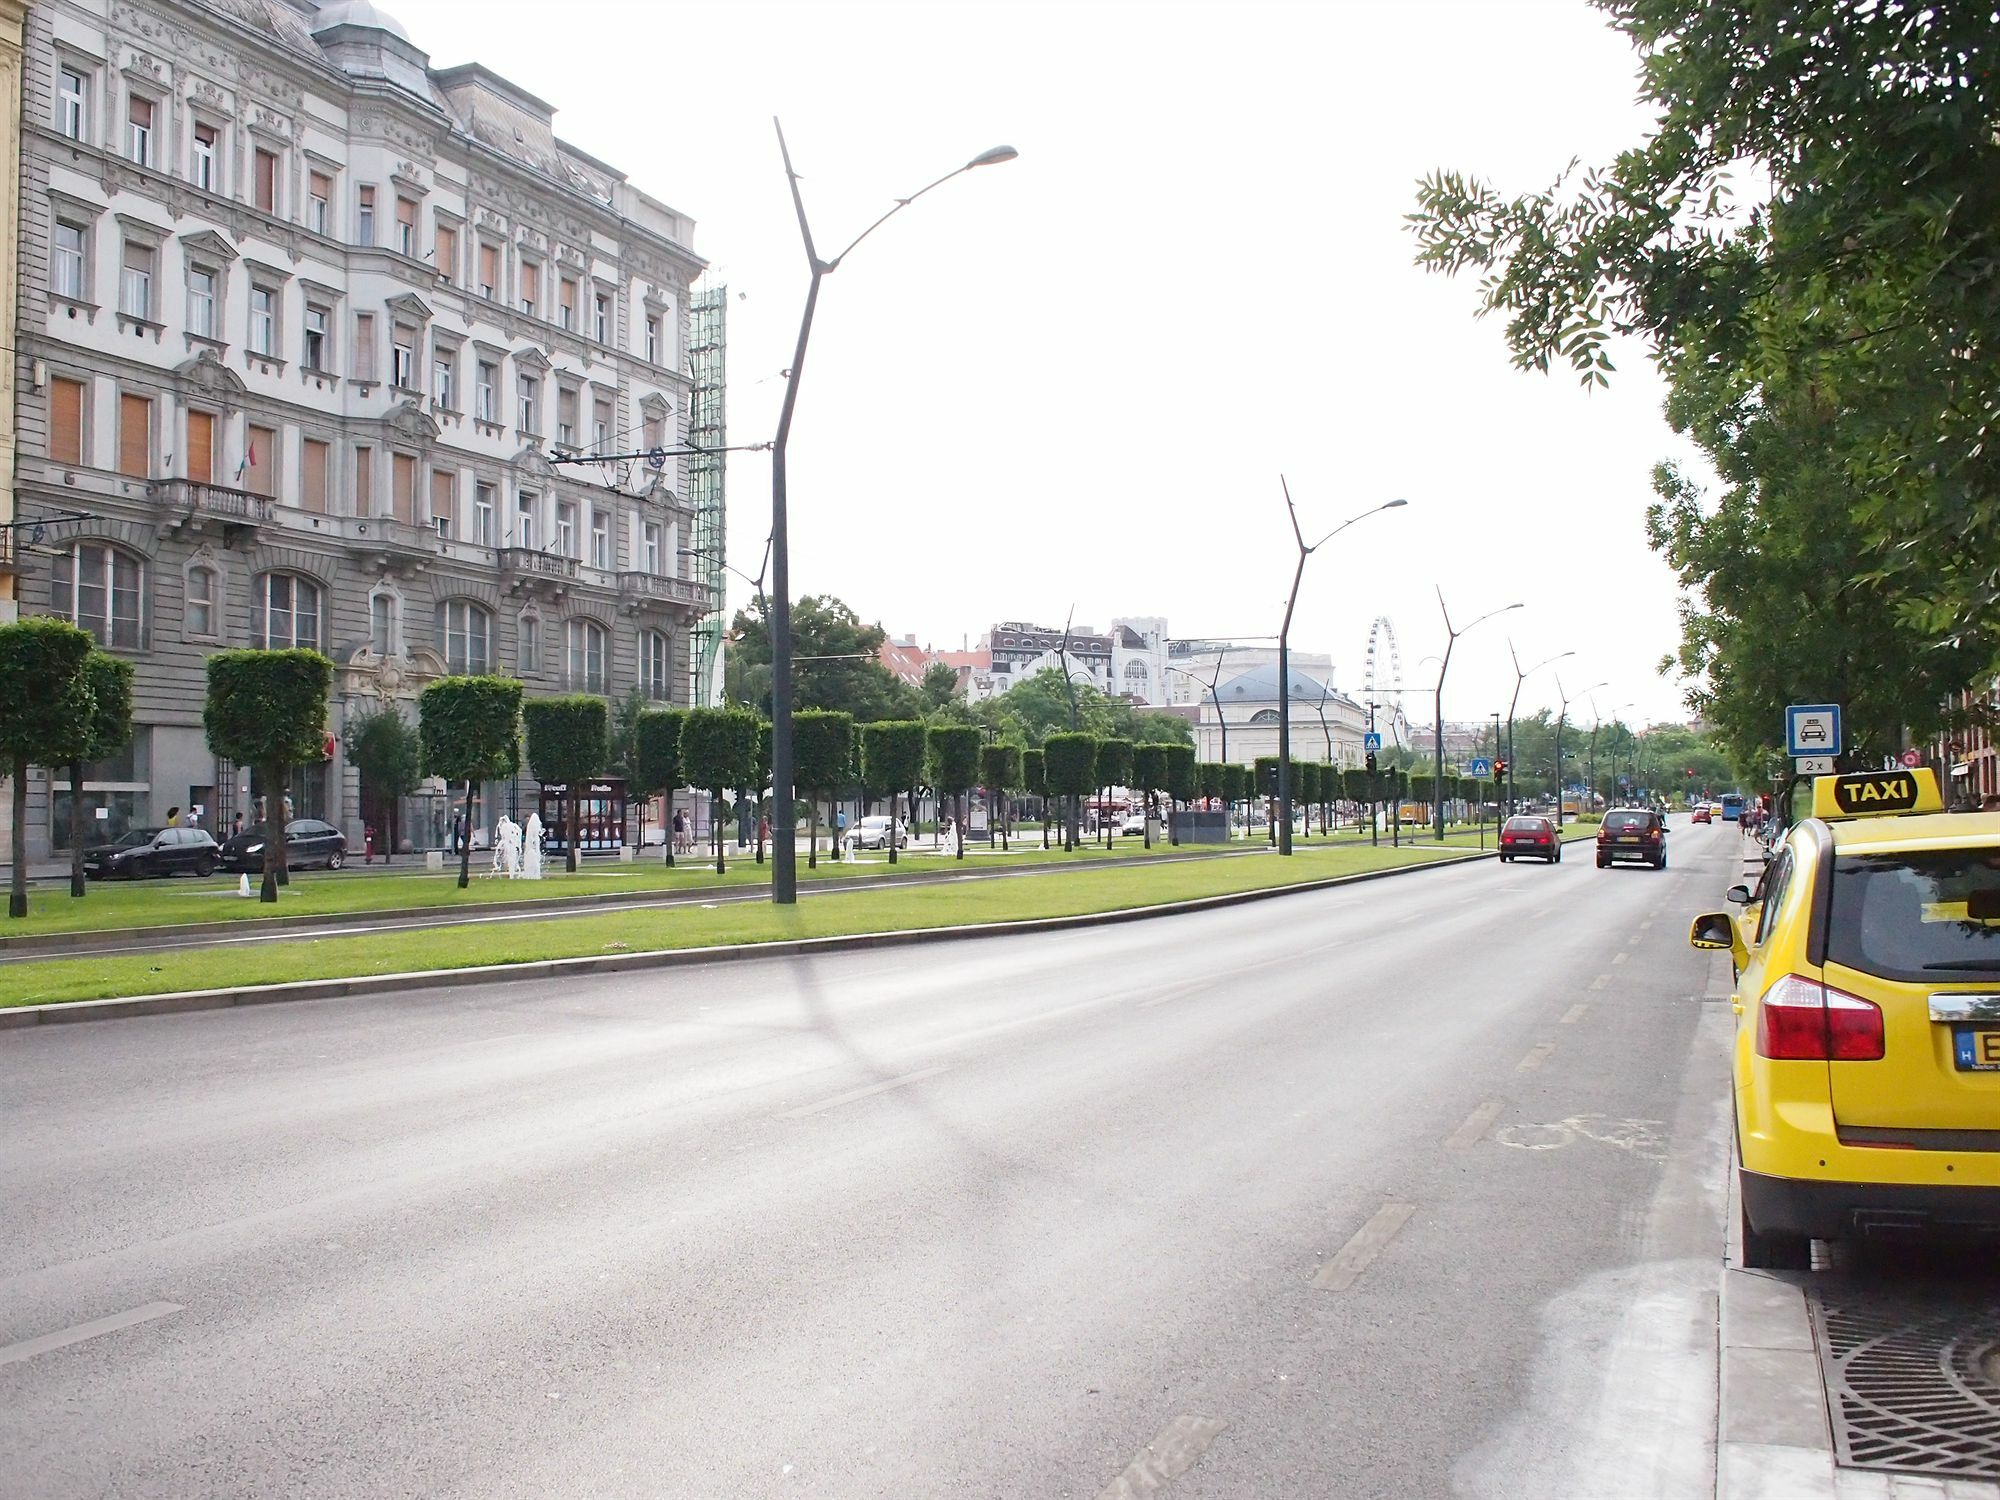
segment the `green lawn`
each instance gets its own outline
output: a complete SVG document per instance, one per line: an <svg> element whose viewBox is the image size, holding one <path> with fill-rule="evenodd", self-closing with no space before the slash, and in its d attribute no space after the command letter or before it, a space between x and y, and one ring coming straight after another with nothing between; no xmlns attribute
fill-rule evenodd
<svg viewBox="0 0 2000 1500"><path fill-rule="evenodd" d="M428 930L137 955L38 960L0 967L0 1006L6 1006L410 971L644 950L749 944L795 938L1073 915L1184 900L1435 860L1447 854L1433 848L1382 849L1321 847L1294 859L1199 860L1146 867L1075 868L1049 878L815 894L790 909L755 903L458 926Z"/></svg>

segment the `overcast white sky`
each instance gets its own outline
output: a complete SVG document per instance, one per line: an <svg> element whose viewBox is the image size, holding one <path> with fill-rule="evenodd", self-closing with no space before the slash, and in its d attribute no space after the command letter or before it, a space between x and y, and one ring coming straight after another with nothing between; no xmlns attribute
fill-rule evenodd
<svg viewBox="0 0 2000 1500"><path fill-rule="evenodd" d="M1337 687L1358 693L1370 621L1388 615L1400 638L1405 684L1431 684L1443 640L1434 585L1461 622L1516 599L1526 605L1461 639L1446 686L1445 717L1472 720L1508 703L1510 634L1525 665L1570 649L1561 678L1572 694L1591 683L1603 717L1685 718L1678 685L1656 671L1676 637L1672 579L1642 536L1651 465L1682 448L1659 417L1660 386L1640 349L1626 349L1610 392L1512 370L1498 323L1473 321L1474 284L1420 274L1404 224L1418 175L1440 164L1477 172L1509 192L1543 185L1572 158L1601 162L1643 133L1633 53L1582 0L1375 0L1371 3L1128 3L566 0L384 0L436 66L478 60L556 105L558 133L697 220L696 248L731 286L729 433L736 444L771 436L807 278L770 120L782 117L823 253L839 249L892 202L993 144L1017 146L1018 161L959 177L882 228L824 286L790 450L794 594L833 592L894 633L953 648L997 620L1162 615L1175 635L1276 633L1294 558L1278 478L1287 476L1309 538L1387 497L1410 505L1357 525L1310 562L1292 635L1297 648L1332 652ZM769 460L746 453L730 466L731 560L754 573L768 526ZM1523 709L1555 702L1546 671L1523 690ZM1428 691L1407 709L1428 722Z"/></svg>

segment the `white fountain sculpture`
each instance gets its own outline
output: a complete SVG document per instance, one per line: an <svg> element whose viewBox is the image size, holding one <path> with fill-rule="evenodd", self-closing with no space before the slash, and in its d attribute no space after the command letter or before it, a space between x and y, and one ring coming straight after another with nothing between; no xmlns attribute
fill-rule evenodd
<svg viewBox="0 0 2000 1500"><path fill-rule="evenodd" d="M544 827L537 812L531 812L527 818L521 862L521 874L524 879L537 880L542 879Z"/></svg>
<svg viewBox="0 0 2000 1500"><path fill-rule="evenodd" d="M518 878L521 873L523 836L521 827L503 812L496 822L493 839L492 874L497 877Z"/></svg>

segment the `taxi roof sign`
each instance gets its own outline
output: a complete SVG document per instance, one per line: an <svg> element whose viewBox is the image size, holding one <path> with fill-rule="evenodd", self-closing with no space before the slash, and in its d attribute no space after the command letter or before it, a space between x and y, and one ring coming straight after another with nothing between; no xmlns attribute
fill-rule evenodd
<svg viewBox="0 0 2000 1500"><path fill-rule="evenodd" d="M1813 816L1827 820L1907 813L1943 812L1943 803L1935 771L1927 767L1824 776L1814 779Z"/></svg>

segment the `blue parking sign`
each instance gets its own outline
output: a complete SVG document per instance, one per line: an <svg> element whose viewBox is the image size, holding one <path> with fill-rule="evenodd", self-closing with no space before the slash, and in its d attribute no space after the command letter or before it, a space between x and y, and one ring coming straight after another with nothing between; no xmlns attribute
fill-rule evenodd
<svg viewBox="0 0 2000 1500"><path fill-rule="evenodd" d="M1785 710L1787 753L1791 756L1838 756L1843 750L1840 706L1831 704L1815 705L1790 705Z"/></svg>

